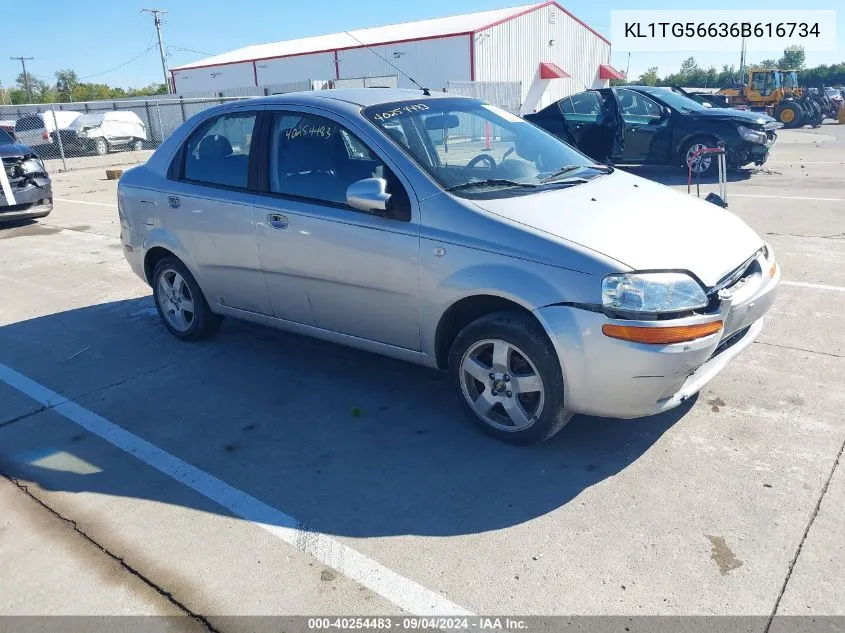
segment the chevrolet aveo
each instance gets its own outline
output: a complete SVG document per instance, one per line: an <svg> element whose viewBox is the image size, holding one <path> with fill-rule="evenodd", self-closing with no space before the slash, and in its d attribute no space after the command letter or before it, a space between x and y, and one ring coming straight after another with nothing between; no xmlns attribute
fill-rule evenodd
<svg viewBox="0 0 845 633"><path fill-rule="evenodd" d="M123 251L133 270L151 286L162 323L179 339L198 340L214 334L224 316L249 320L446 370L463 407L478 427L501 440L530 444L550 438L576 413L625 418L660 414L694 395L758 335L781 278L772 250L743 222L726 210L593 161L533 124L479 100L410 90L360 89L288 94L218 106L194 116L167 139L146 164L124 173L118 191Z"/></svg>

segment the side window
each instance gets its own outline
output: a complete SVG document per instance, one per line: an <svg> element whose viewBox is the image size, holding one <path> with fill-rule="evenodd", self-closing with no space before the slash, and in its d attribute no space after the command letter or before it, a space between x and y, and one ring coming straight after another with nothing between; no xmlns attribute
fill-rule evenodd
<svg viewBox="0 0 845 633"><path fill-rule="evenodd" d="M559 104L560 109L563 114L570 114L575 113L572 104L572 100L568 97L561 100Z"/></svg>
<svg viewBox="0 0 845 633"><path fill-rule="evenodd" d="M648 122L649 120L662 117L662 111L660 105L651 99L637 92L625 89L617 89L622 114L625 119L629 121L640 122Z"/></svg>
<svg viewBox="0 0 845 633"><path fill-rule="evenodd" d="M242 188L248 187L249 155L256 115L255 113L233 113L219 116L208 121L192 134L187 143L184 155L184 178L194 182Z"/></svg>
<svg viewBox="0 0 845 633"><path fill-rule="evenodd" d="M598 122L600 118L602 110L598 95L594 92L582 92L574 95L568 98L570 111L563 110L564 117L567 121L590 122Z"/></svg>
<svg viewBox="0 0 845 633"><path fill-rule="evenodd" d="M351 132L335 122L325 118L310 114L276 113L273 119L269 149L269 186L271 192L345 206L347 188L356 181L368 178L383 178L388 182L387 192L391 193L397 204L408 204L406 191L399 181L370 148Z"/></svg>

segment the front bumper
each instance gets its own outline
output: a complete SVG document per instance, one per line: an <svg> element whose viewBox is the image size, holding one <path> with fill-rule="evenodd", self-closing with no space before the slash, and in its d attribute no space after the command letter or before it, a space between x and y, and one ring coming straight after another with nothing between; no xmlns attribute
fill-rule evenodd
<svg viewBox="0 0 845 633"><path fill-rule="evenodd" d="M49 184L40 187L33 184L28 184L23 187L12 189L16 204L10 206L0 188L0 222L6 222L44 217L50 214L53 208L53 199L51 185Z"/></svg>
<svg viewBox="0 0 845 633"><path fill-rule="evenodd" d="M727 161L729 165L740 167L750 163L757 165L761 165L765 163L774 147L777 140L777 135L773 132L766 144L752 143L742 141L735 146L728 149Z"/></svg>
<svg viewBox="0 0 845 633"><path fill-rule="evenodd" d="M534 312L548 332L558 354L566 388L566 407L576 412L604 417L631 418L653 415L675 407L698 392L736 356L756 339L763 327L763 317L774 302L780 278L780 268L770 277L774 257L770 254L768 259L761 253L749 268L750 275L720 293L718 311L710 314L658 322L663 325L689 325L717 320L725 322L722 331L690 342L665 345L640 344L608 337L601 332L603 324L652 325L656 322L636 322L608 318L605 314L568 306L548 306Z"/></svg>

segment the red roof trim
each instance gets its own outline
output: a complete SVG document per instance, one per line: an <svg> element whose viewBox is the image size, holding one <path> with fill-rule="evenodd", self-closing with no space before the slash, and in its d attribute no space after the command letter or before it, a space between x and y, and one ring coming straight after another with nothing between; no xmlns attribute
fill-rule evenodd
<svg viewBox="0 0 845 633"><path fill-rule="evenodd" d="M554 0L550 0L532 8L523 11L498 21L491 23L475 30L476 33L507 22L537 10L553 5L581 25L605 42L610 46L610 41L594 29L581 20Z"/></svg>
<svg viewBox="0 0 845 633"><path fill-rule="evenodd" d="M366 45L360 45L325 49L292 54L261 57L236 61L223 62L186 67L173 70L177 72L206 68L212 68L221 66L263 61L309 55L340 52L346 50L352 50L364 48L406 43L413 42L474 35L472 32L459 32L443 35L429 36L374 43Z"/></svg>
<svg viewBox="0 0 845 633"><path fill-rule="evenodd" d="M540 70L540 79L567 78L571 76L555 64L550 62L540 62L539 68Z"/></svg>
<svg viewBox="0 0 845 633"><path fill-rule="evenodd" d="M608 64L600 64L599 69L599 78L603 80L616 79L625 79L625 75Z"/></svg>

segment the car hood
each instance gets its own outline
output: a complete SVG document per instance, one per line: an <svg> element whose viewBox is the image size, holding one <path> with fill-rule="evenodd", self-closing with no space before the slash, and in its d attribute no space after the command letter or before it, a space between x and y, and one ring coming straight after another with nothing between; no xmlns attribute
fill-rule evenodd
<svg viewBox="0 0 845 633"><path fill-rule="evenodd" d="M727 108L708 108L701 111L694 111L689 113L689 117L710 120L719 120L732 121L740 124L760 126L769 128L778 122L771 117L757 112Z"/></svg>
<svg viewBox="0 0 845 633"><path fill-rule="evenodd" d="M488 212L577 244L607 256L634 270L685 270L695 274L708 288L713 286L762 247L763 240L737 216L718 206L641 178L617 170L612 174L599 176L585 183L566 188L548 190L531 195L472 201L479 207Z"/></svg>
<svg viewBox="0 0 845 633"><path fill-rule="evenodd" d="M21 158L35 154L33 150L29 147L24 145L14 143L10 144L0 144L0 158Z"/></svg>

